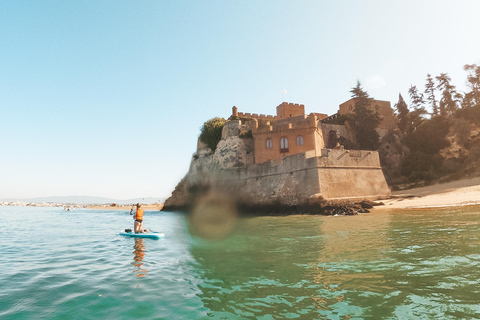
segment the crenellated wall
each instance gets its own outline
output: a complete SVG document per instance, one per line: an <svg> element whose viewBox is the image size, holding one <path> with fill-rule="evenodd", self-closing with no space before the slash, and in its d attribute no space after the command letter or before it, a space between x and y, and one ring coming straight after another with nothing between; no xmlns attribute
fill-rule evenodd
<svg viewBox="0 0 480 320"><path fill-rule="evenodd" d="M257 114L253 113L255 114L239 112L237 114L238 117L243 118L247 118L254 119L252 118L263 120L275 120L279 119L279 117L271 115Z"/></svg>

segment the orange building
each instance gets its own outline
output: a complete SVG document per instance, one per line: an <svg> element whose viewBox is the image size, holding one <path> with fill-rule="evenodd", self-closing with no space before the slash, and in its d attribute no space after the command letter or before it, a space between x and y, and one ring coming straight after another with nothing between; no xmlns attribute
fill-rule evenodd
<svg viewBox="0 0 480 320"><path fill-rule="evenodd" d="M329 141L337 140L339 134L351 139L351 134L348 134L348 130L343 125L341 130L331 130L332 125L321 124L321 120L328 118L328 115L319 113L312 113L305 115L305 105L282 102L276 109L276 116L269 115L244 113L238 112L236 105L232 109L232 117L249 120L254 142L254 162L259 163L309 151L314 151L315 156L322 156L322 149L335 147ZM379 127L379 131L385 132L395 126L395 120L393 112L388 101L372 100L372 107L380 114L382 121ZM355 104L355 100L351 99L346 102L341 104L338 112L335 116L353 112ZM333 140L331 136L332 132L335 136Z"/></svg>
<svg viewBox="0 0 480 320"><path fill-rule="evenodd" d="M320 156L324 145L323 134L318 122L328 116L324 114L312 113L308 116L305 115L305 109L304 105L285 102L276 107L277 116L271 116L243 113L239 113L237 107L232 107L232 116L252 119L251 129L254 140L255 163L261 163L266 161L280 158L286 156L314 150L316 155ZM259 120L265 120L260 122Z"/></svg>

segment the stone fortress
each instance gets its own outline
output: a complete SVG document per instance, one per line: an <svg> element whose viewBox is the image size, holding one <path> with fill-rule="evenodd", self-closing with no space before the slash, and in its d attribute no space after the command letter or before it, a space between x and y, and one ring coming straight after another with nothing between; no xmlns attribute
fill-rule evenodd
<svg viewBox="0 0 480 320"><path fill-rule="evenodd" d="M165 203L165 210L178 210L187 208L192 205L199 193L214 192L220 193L232 199L240 206L251 208L260 207L309 208L323 201L345 201L374 200L390 197L390 190L385 180L377 151L347 150L337 143L338 138L342 137L355 142L355 135L348 125L329 124L324 123L339 116L353 112L356 100L352 99L341 104L337 113L330 116L319 113L306 114L304 105L285 102L276 107L276 116L239 112L237 107L232 107L232 115L224 126L221 139L214 153L199 140L188 172ZM396 125L393 111L388 101L372 100L371 107L380 114L382 120L377 130L381 136Z"/></svg>

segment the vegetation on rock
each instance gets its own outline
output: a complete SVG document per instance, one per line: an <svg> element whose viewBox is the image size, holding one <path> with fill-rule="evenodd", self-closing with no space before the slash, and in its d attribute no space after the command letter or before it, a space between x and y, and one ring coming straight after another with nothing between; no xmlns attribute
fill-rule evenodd
<svg viewBox="0 0 480 320"><path fill-rule="evenodd" d="M222 118L215 117L205 122L201 128L201 131L199 139L209 148L214 152L215 152L218 143L221 139L222 133L223 128L226 122L226 120Z"/></svg>

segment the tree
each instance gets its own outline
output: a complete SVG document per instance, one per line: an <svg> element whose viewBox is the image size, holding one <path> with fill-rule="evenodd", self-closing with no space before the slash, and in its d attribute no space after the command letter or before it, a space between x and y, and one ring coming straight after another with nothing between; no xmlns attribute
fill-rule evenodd
<svg viewBox="0 0 480 320"><path fill-rule="evenodd" d="M442 163L439 153L440 150L450 145L447 136L449 129L448 120L443 117L435 117L424 121L415 131L408 134L402 141L407 146L410 151L405 158L403 162L401 171L402 175L408 177L411 182L422 180L429 181L439 174Z"/></svg>
<svg viewBox="0 0 480 320"><path fill-rule="evenodd" d="M424 93L427 95L426 99L430 104L432 108L432 111L433 115L438 115L438 107L436 102L435 93L435 84L433 79L431 76L431 74L427 74L427 81L425 85L425 89Z"/></svg>
<svg viewBox="0 0 480 320"><path fill-rule="evenodd" d="M424 102L423 94L418 92L418 90L416 86L412 85L411 86L408 91L409 93L412 105L415 110L420 109L424 109L423 104L424 106L425 100Z"/></svg>
<svg viewBox="0 0 480 320"><path fill-rule="evenodd" d="M406 133L408 131L409 123L409 116L408 118L409 111L408 107L401 94L399 94L399 100L395 105L395 106L397 113L398 122L398 126L402 133Z"/></svg>
<svg viewBox="0 0 480 320"><path fill-rule="evenodd" d="M455 86L451 85L451 79L446 73L442 73L435 78L438 82L437 88L442 92L442 97L440 101L440 115L444 116L448 114L450 115L454 113L458 110L458 105L460 102L462 97L461 94L457 93Z"/></svg>
<svg viewBox="0 0 480 320"><path fill-rule="evenodd" d="M205 122L201 129L201 133L199 138L201 142L205 143L207 147L209 147L214 153L218 143L221 139L222 132L224 125L227 121L225 119L216 117Z"/></svg>
<svg viewBox="0 0 480 320"><path fill-rule="evenodd" d="M411 86L408 92L409 92L410 98L412 103L413 109L408 115L410 124L409 129L411 131L415 131L418 126L424 122L424 115L427 113L424 107L424 101L423 94L419 93L416 86Z"/></svg>
<svg viewBox="0 0 480 320"><path fill-rule="evenodd" d="M475 64L470 65L465 65L464 70L468 72L467 79L467 85L471 90L470 92L466 93L462 104L462 108L468 107L472 107L480 105L480 67Z"/></svg>
<svg viewBox="0 0 480 320"><path fill-rule="evenodd" d="M362 89L360 82L357 80L357 86L351 89L352 96L355 100L355 105L354 114L352 118L352 125L354 129L357 142L360 148L366 150L377 150L379 146L379 136L376 130L381 120L381 119L377 112L372 110L370 104L373 99L369 97L368 93Z"/></svg>

